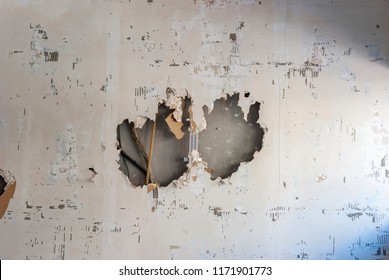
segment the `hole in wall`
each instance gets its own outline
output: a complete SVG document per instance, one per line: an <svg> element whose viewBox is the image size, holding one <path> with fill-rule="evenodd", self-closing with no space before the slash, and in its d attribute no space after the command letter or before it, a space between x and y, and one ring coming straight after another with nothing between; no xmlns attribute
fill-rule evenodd
<svg viewBox="0 0 389 280"><path fill-rule="evenodd" d="M125 119L117 128L117 139L120 156L118 161L120 170L126 175L134 186L141 186L146 185L150 182L155 186L167 186L172 182L180 178L188 169L190 158L189 154L193 149L197 149L201 157L207 165L206 171L211 173L211 180L226 178L238 170L241 163L252 161L255 153L261 150L263 141L264 130L258 122L259 118L260 103L256 102L250 106L246 120L244 117L244 113L239 105L239 92L214 101L213 111L209 112L208 107L203 106L204 116L207 124L206 128L198 133L198 142L196 135L197 130L192 118L191 106L192 102L190 97L177 97L175 91L168 88L167 93L168 99L173 96L174 102L166 101L159 104L155 120L145 119L143 124ZM249 97L246 91L242 96ZM154 124L155 128L154 139L153 134ZM149 151L152 150L152 157ZM148 163L151 157L151 164Z"/></svg>
<svg viewBox="0 0 389 280"><path fill-rule="evenodd" d="M203 107L205 117L207 124L207 128L199 133L199 152L205 162L207 162L211 175L211 179L214 180L219 177L222 179L229 177L233 173L237 171L241 163L251 161L254 157L255 152L261 151L263 140L264 130L258 122L259 116L260 103L256 102L250 106L249 112L247 116L247 122L244 118L244 114L241 108L238 104L239 100L239 92L232 95L227 95L226 99L222 98L215 101L213 110L208 114L208 107Z"/></svg>
<svg viewBox="0 0 389 280"><path fill-rule="evenodd" d="M0 219L3 217L8 207L10 201L13 197L15 191L16 185L16 181L14 175L13 175L8 171L0 169Z"/></svg>
<svg viewBox="0 0 389 280"><path fill-rule="evenodd" d="M0 176L0 196L4 193L5 189L5 188L7 184L5 181L4 177L2 176Z"/></svg>
<svg viewBox="0 0 389 280"><path fill-rule="evenodd" d="M182 121L179 122L174 119L173 114L175 110L170 108L164 103L159 104L158 111L156 115L155 136L153 143L150 173L150 182L155 183L161 186L166 186L183 175L187 170L187 162L189 150L189 107L191 104L191 98L185 97L182 101ZM117 126L117 139L120 151L119 168L129 179L132 184L136 186L140 186L146 184L146 179L148 160L150 153L150 146L154 120L147 119L141 128L137 127L135 122L131 122L127 119Z"/></svg>

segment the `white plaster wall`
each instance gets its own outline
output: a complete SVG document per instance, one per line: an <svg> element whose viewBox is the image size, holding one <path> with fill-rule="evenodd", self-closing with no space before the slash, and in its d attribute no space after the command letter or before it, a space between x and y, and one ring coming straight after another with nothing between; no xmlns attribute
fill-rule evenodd
<svg viewBox="0 0 389 280"><path fill-rule="evenodd" d="M389 157L389 81L389 0L291 0L234 1L222 0L166 1L128 0L36 0L0 1L0 168L11 171L17 180L16 191L0 224L0 259L7 259L371 259L387 259L389 246ZM263 146L252 162L241 165L228 181L210 181L209 174L201 170L191 170L198 179L160 189L158 202L143 188L132 188L117 167L116 128L124 119L144 115L152 118L168 87L188 91L194 100L195 121L201 122L202 108L227 93L250 91L250 100L242 100L242 108L247 112L250 102L261 101L260 122L266 129ZM58 61L45 62L44 51L58 52ZM136 96L136 88L147 88L146 96ZM90 166L98 173L93 183ZM230 33L236 33L236 43L230 40Z"/></svg>

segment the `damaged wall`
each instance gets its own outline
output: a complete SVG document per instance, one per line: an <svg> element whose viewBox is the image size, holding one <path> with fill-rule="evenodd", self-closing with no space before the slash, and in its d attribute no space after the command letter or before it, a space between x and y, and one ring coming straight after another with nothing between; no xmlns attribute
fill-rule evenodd
<svg viewBox="0 0 389 280"><path fill-rule="evenodd" d="M92 0L88 1L26 0L10 1L0 0L0 169L9 171L18 183L0 219L0 259L285 259L387 259L389 246L389 163L388 158L389 136L389 87L387 81L389 71L388 0L340 0L336 1L296 0L231 1L227 0L147 1ZM120 168L121 151L117 133L120 123L155 119L160 104L166 101L167 88L175 90L177 96L191 96L191 114L183 119L186 134L179 156L189 170L171 183L148 192L147 188L134 186ZM213 166L227 162L223 157L244 149L250 150L242 154L239 166L225 179L223 173L212 174ZM170 161L159 150L171 155L179 149L164 141L167 148L157 149L151 168L163 174ZM236 94L232 110L240 121L225 121L217 100L227 100ZM246 138L232 125L254 127L252 136ZM213 139L230 141L224 152ZM231 129L224 133L220 125L225 125Z"/></svg>

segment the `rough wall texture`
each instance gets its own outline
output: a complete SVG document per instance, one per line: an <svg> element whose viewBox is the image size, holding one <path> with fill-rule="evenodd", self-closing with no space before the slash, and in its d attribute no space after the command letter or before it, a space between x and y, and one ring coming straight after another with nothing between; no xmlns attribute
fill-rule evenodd
<svg viewBox="0 0 389 280"><path fill-rule="evenodd" d="M153 0L38 0L0 1L0 168L11 172L16 178L15 192L0 222L0 259L259 259L387 259L389 252L389 110L389 36L389 1L385 0L273 0L252 1L206 0L183 1ZM249 97L238 99L245 115L253 103L260 102L259 122L265 129L262 148L250 163L243 163L229 179L213 181L201 165L194 166L186 178L158 190L158 200L144 188L133 188L119 169L116 128L124 119L134 120L139 116L153 118L168 87L188 92L193 100L193 119L203 130L203 105L212 107L213 101L233 92L250 93Z"/></svg>

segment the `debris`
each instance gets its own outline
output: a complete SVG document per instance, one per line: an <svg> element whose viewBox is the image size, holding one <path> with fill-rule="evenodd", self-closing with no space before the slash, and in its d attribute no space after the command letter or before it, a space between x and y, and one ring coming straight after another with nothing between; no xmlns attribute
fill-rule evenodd
<svg viewBox="0 0 389 280"><path fill-rule="evenodd" d="M147 191L148 193L152 191L157 188L157 184L153 183L149 183L147 186Z"/></svg>
<svg viewBox="0 0 389 280"><path fill-rule="evenodd" d="M209 167L205 168L205 171L211 174L215 171L211 168L207 168Z"/></svg>
<svg viewBox="0 0 389 280"><path fill-rule="evenodd" d="M318 183L325 180L327 177L326 175L322 174L323 175L319 175L316 179L317 184Z"/></svg>
<svg viewBox="0 0 389 280"><path fill-rule="evenodd" d="M90 167L89 169L92 173L92 175L90 179L88 180L93 183L95 180L96 175L98 174L93 167Z"/></svg>
<svg viewBox="0 0 389 280"><path fill-rule="evenodd" d="M180 246L176 245L169 245L170 249L171 250L180 249Z"/></svg>
<svg viewBox="0 0 389 280"><path fill-rule="evenodd" d="M197 133L197 126L195 122L193 117L193 113L192 106L190 106L189 109L190 122L190 126L192 133ZM203 119L204 125L203 124L204 129L206 126L206 122L204 117Z"/></svg>
<svg viewBox="0 0 389 280"><path fill-rule="evenodd" d="M215 216L221 217L222 215L222 210L221 212L222 208L220 207L214 207L210 206L209 209L210 210L212 211Z"/></svg>
<svg viewBox="0 0 389 280"><path fill-rule="evenodd" d="M183 138L185 134L181 129L184 123L176 121L173 115L173 113L170 113L166 119L165 119L170 129L174 134L177 139L181 139Z"/></svg>
<svg viewBox="0 0 389 280"><path fill-rule="evenodd" d="M150 179L151 165L152 156L153 152L154 143L155 139L156 125L156 120L154 120L152 130L151 140L150 144L149 153L147 160L147 165L146 180L146 184L148 184Z"/></svg>

